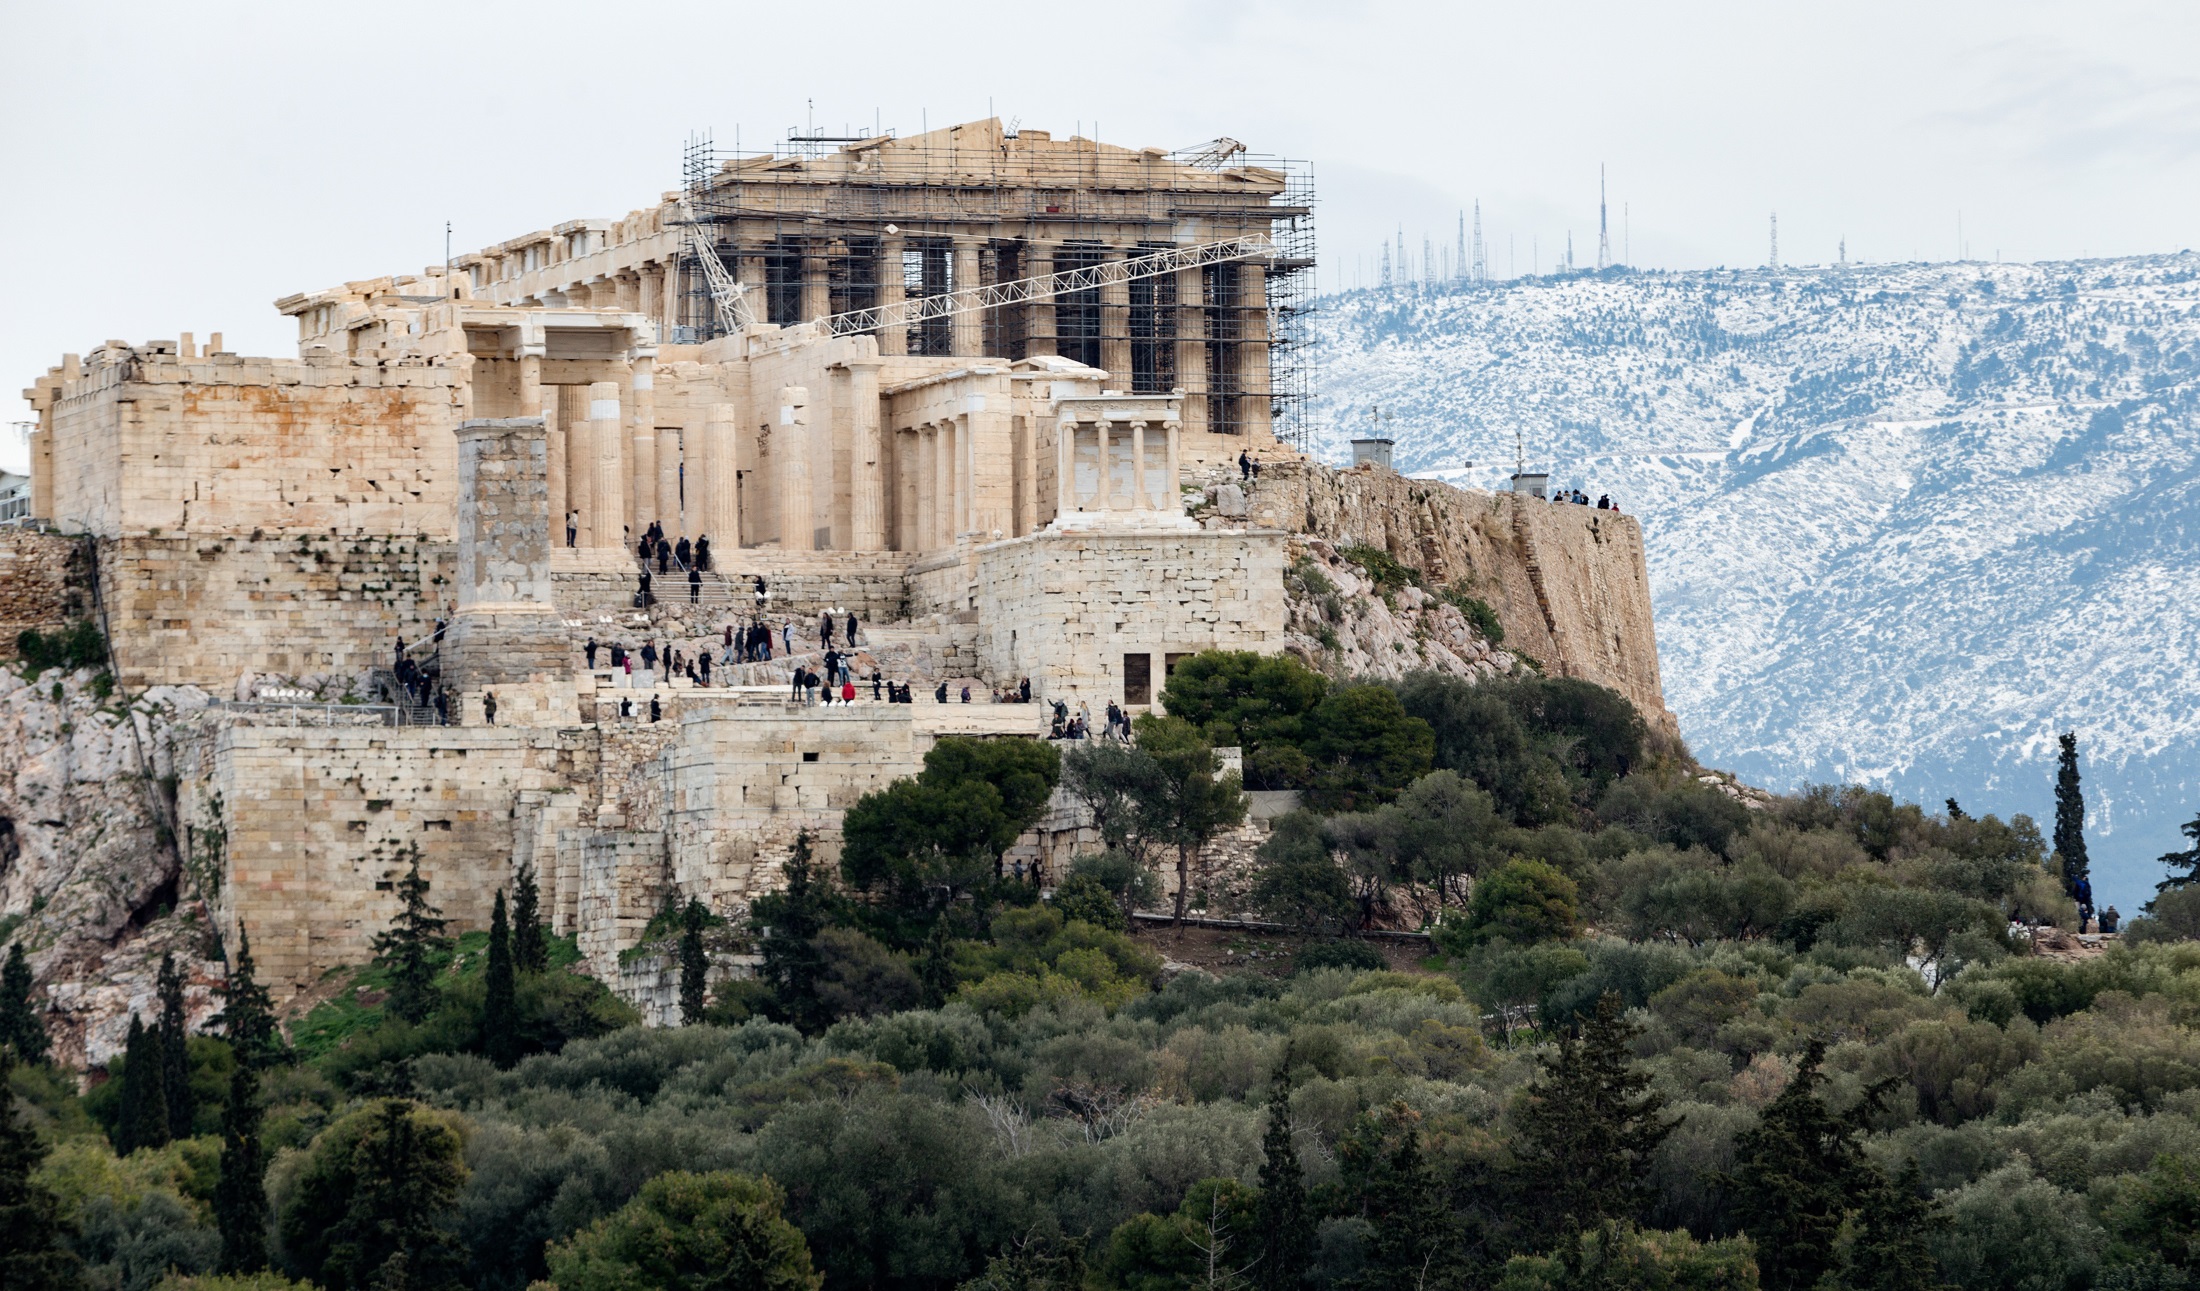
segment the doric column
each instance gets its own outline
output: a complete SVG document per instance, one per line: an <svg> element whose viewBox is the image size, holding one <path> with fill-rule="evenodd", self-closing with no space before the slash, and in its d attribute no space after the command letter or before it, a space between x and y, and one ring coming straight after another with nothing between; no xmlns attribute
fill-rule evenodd
<svg viewBox="0 0 2200 1291"><path fill-rule="evenodd" d="M900 303L905 297L903 258L905 251L905 241L899 234L881 237L878 264L878 305L883 308ZM907 329L905 325L896 324L882 328L877 337L880 353L889 356L907 355Z"/></svg>
<svg viewBox="0 0 2200 1291"><path fill-rule="evenodd" d="M596 444L593 424L589 419L589 389L579 386L559 387L559 413L567 431L567 492L569 508L579 512L579 547L596 548L595 531L594 487L596 471Z"/></svg>
<svg viewBox="0 0 2200 1291"><path fill-rule="evenodd" d="M550 516L551 545L555 548L565 546L566 517L571 507L569 500L567 435L562 421L558 386L539 387L538 402L545 423L547 500Z"/></svg>
<svg viewBox="0 0 2200 1291"><path fill-rule="evenodd" d="M1112 388L1129 392L1133 387L1131 348L1129 336L1130 290L1128 281L1119 279L1105 283L1100 287L1101 317L1101 366L1108 370ZM1125 251L1110 246L1104 253L1107 263L1118 265L1125 259Z"/></svg>
<svg viewBox="0 0 2200 1291"><path fill-rule="evenodd" d="M1190 395L1179 414L1193 431L1204 430L1206 423L1206 397L1210 385L1207 370L1207 325L1204 304L1204 273L1199 267L1179 270L1176 276L1178 310L1176 384Z"/></svg>
<svg viewBox="0 0 2200 1291"><path fill-rule="evenodd" d="M973 452L975 437L971 414L965 413L951 419L954 437L952 467L954 478L955 513L954 530L958 535L975 531L975 464Z"/></svg>
<svg viewBox="0 0 2200 1291"><path fill-rule="evenodd" d="M1020 537L1030 534L1037 526L1037 480L1036 433L1037 417L1017 416L1012 421L1012 433L1015 437L1015 451L1018 468L1015 473L1015 495L1012 516L1012 536Z"/></svg>
<svg viewBox="0 0 2200 1291"><path fill-rule="evenodd" d="M623 430L620 417L619 385L605 380L589 385L589 432L594 452L594 469L591 488L593 544L599 550L618 550L626 548L626 491L622 467Z"/></svg>
<svg viewBox="0 0 2200 1291"><path fill-rule="evenodd" d="M879 364L874 360L850 362L848 390L852 413L851 548L870 552L886 548L883 499L885 456L880 427Z"/></svg>
<svg viewBox="0 0 2200 1291"><path fill-rule="evenodd" d="M665 271L661 265L649 264L642 267L640 275L639 311L660 327L664 327L664 295Z"/></svg>
<svg viewBox="0 0 2200 1291"><path fill-rule="evenodd" d="M802 315L798 322L809 322L826 317L830 312L830 292L826 247L821 239L811 239L805 242L801 263L802 275Z"/></svg>
<svg viewBox="0 0 2200 1291"><path fill-rule="evenodd" d="M915 430L897 430L894 435L894 453L897 488L894 523L896 551L911 552L922 551L919 526L920 510L918 465L921 459L921 438Z"/></svg>
<svg viewBox="0 0 2200 1291"><path fill-rule="evenodd" d="M699 533L693 526L694 506L684 499L683 466L686 461L686 432L684 427L658 426L656 430L656 477L657 515L676 536Z"/></svg>
<svg viewBox="0 0 2200 1291"><path fill-rule="evenodd" d="M966 303L980 287L982 241L974 239L956 239L953 246L952 285L954 292ZM951 316L953 353L958 356L976 356L983 353L983 314L975 309L965 308Z"/></svg>
<svg viewBox="0 0 2200 1291"><path fill-rule="evenodd" d="M642 309L641 281L638 274L628 271L617 275L612 281L614 307L623 311L636 312Z"/></svg>
<svg viewBox="0 0 2200 1291"><path fill-rule="evenodd" d="M954 422L951 418L937 423L933 440L933 468L936 498L934 509L935 524L934 543L935 548L951 546L956 530L954 465L953 456Z"/></svg>
<svg viewBox="0 0 2200 1291"><path fill-rule="evenodd" d="M627 401L629 445L637 445L642 434L646 433L654 439L656 428L654 392L654 349L637 351L630 361L629 397ZM628 518L637 536L651 522L663 518L656 495L657 485L653 452L651 461L645 465L630 459L626 464L628 479Z"/></svg>
<svg viewBox="0 0 2200 1291"><path fill-rule="evenodd" d="M1144 510L1150 508L1147 493L1146 470L1145 435L1147 424L1144 420L1135 420L1131 423L1132 439L1132 510Z"/></svg>
<svg viewBox="0 0 2200 1291"><path fill-rule="evenodd" d="M1065 516L1079 509L1075 483L1074 464L1076 425L1074 418L1064 416L1059 421L1057 427L1056 479L1057 489L1057 517Z"/></svg>
<svg viewBox="0 0 2200 1291"><path fill-rule="evenodd" d="M780 539L782 550L803 551L814 550L814 514L810 462L808 391L806 387L784 387L779 390L780 422L774 433L773 452L779 459L780 496L778 500L780 520Z"/></svg>
<svg viewBox="0 0 2200 1291"><path fill-rule="evenodd" d="M731 554L741 546L737 466L738 412L735 405L728 403L711 404L703 433L698 470L689 479L688 488L700 490L701 512L697 525L699 535L712 537L715 550Z"/></svg>
<svg viewBox="0 0 2200 1291"><path fill-rule="evenodd" d="M664 516L657 499L657 450L655 428L635 428L632 434L632 524L638 534L653 522L663 520Z"/></svg>
<svg viewBox="0 0 2200 1291"><path fill-rule="evenodd" d="M518 400L520 416L543 416L541 377L542 356L539 347L522 347L519 359L519 377Z"/></svg>
<svg viewBox="0 0 2200 1291"><path fill-rule="evenodd" d="M930 551L937 547L937 507L938 495L936 468L935 427L928 423L917 427L913 437L915 443L916 551Z"/></svg>
<svg viewBox="0 0 2200 1291"><path fill-rule="evenodd" d="M1043 296L1023 306L1026 323L1026 354L1033 357L1057 354L1056 315L1052 296ZM1028 277L1042 277L1054 272L1053 245L1033 240L1025 244L1023 273Z"/></svg>
<svg viewBox="0 0 2200 1291"><path fill-rule="evenodd" d="M1101 511L1113 510L1111 456L1111 423L1104 414L1095 418L1097 449L1097 490L1095 500L1095 509Z"/></svg>
<svg viewBox="0 0 2200 1291"><path fill-rule="evenodd" d="M1239 388L1242 395L1240 416L1247 435L1257 443L1272 439L1268 322L1266 306L1265 266L1258 261L1244 261L1239 266L1239 283L1243 341L1239 348Z"/></svg>

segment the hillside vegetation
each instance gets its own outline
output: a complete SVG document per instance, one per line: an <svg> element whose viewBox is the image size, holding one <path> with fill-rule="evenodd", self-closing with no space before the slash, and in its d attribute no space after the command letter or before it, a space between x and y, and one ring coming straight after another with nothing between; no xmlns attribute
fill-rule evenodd
<svg viewBox="0 0 2200 1291"><path fill-rule="evenodd" d="M858 804L836 865L798 848L785 888L744 913L669 903L648 932L682 962L683 1027L643 1029L540 928L524 874L489 932L448 938L416 872L374 964L282 1037L240 961L219 1036L187 1037L156 1015L86 1096L41 1058L25 977L0 984L15 1106L0 1152L0 1282L110 1287L847 1288L1913 1288L2186 1287L2200 1252L2200 954L2182 889L2104 952L2042 952L2075 919L2063 862L2030 819L1932 811L1853 786L1763 797L1705 771L1607 690L1560 679L1331 683L1286 661L1217 653L1185 662L1133 746L942 741L920 774ZM1250 902L1310 937L1289 977L1165 970L1171 934L1130 936L1125 911L1213 882L1202 845L1244 813L1237 775L1219 775L1214 746L1242 747L1249 774L1300 788L1307 808L1278 819L1246 879ZM1094 805L1107 846L1044 894L1003 858L1058 783ZM1373 927L1425 929L1430 953L1417 972L1388 970L1358 933ZM759 973L705 993L708 956L737 948L762 956Z"/></svg>

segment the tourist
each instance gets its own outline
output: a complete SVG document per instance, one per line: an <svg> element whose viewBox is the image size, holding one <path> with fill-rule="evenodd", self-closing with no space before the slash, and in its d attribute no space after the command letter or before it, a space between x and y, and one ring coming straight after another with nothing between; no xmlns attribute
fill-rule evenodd
<svg viewBox="0 0 2200 1291"><path fill-rule="evenodd" d="M578 510L569 510L566 515L565 527L567 548L573 548L577 546Z"/></svg>
<svg viewBox="0 0 2200 1291"><path fill-rule="evenodd" d="M691 545L688 539L683 536L678 542L674 550L676 558L683 567L693 568L692 558L693 554Z"/></svg>
<svg viewBox="0 0 2200 1291"><path fill-rule="evenodd" d="M638 591L634 600L635 607L645 609L654 604L654 597L651 588L651 576L645 569L639 576Z"/></svg>
<svg viewBox="0 0 2200 1291"><path fill-rule="evenodd" d="M793 646L793 624L791 619L783 622L781 632L781 641L785 654L791 657L795 652Z"/></svg>
<svg viewBox="0 0 2200 1291"><path fill-rule="evenodd" d="M1031 700L1031 680L1027 676L1021 679L1019 688L1020 702L1028 704Z"/></svg>
<svg viewBox="0 0 2200 1291"><path fill-rule="evenodd" d="M935 699L937 703L944 704L948 702L948 684L944 680L939 682L935 690Z"/></svg>
<svg viewBox="0 0 2200 1291"><path fill-rule="evenodd" d="M1250 481L1252 477L1252 461L1247 451L1242 449L1237 462L1240 468L1242 481Z"/></svg>
<svg viewBox="0 0 2200 1291"><path fill-rule="evenodd" d="M960 688L960 702L964 704L970 704L972 697L971 687L966 683Z"/></svg>
<svg viewBox="0 0 2200 1291"><path fill-rule="evenodd" d="M671 553L670 545L660 537L655 544L657 567L657 572L661 575L668 573Z"/></svg>
<svg viewBox="0 0 2200 1291"><path fill-rule="evenodd" d="M881 695L881 673L875 667L870 679L874 702L880 701Z"/></svg>
<svg viewBox="0 0 2200 1291"><path fill-rule="evenodd" d="M766 580L759 575L754 577L753 582L754 598L760 614L768 607L769 595Z"/></svg>
<svg viewBox="0 0 2200 1291"><path fill-rule="evenodd" d="M691 605L699 603L702 584L701 575L698 569L691 567L687 574Z"/></svg>
<svg viewBox="0 0 2200 1291"><path fill-rule="evenodd" d="M654 640L647 640L640 651L641 662L645 671L654 670L659 656Z"/></svg>
<svg viewBox="0 0 2200 1291"><path fill-rule="evenodd" d="M828 648L824 653L824 664L826 675L829 680L837 680L839 663L841 657L837 651Z"/></svg>
<svg viewBox="0 0 2200 1291"><path fill-rule="evenodd" d="M813 671L806 671L804 681L806 702L815 703L817 692L821 684L820 675Z"/></svg>
<svg viewBox="0 0 2200 1291"><path fill-rule="evenodd" d="M712 664L712 655L706 648L701 653L697 662L697 667L699 671L699 685L707 688L710 684L710 675Z"/></svg>
<svg viewBox="0 0 2200 1291"><path fill-rule="evenodd" d="M631 696L622 696L619 702L619 716L623 719L629 719L633 716Z"/></svg>
<svg viewBox="0 0 2200 1291"><path fill-rule="evenodd" d="M835 627L830 611L820 615L820 631L821 649L829 650L834 642Z"/></svg>
<svg viewBox="0 0 2200 1291"><path fill-rule="evenodd" d="M710 545L707 535L699 536L695 545L695 563L697 568L707 572L710 568Z"/></svg>
<svg viewBox="0 0 2200 1291"><path fill-rule="evenodd" d="M448 704L447 693L439 689L435 692L434 704L439 724L448 724Z"/></svg>
<svg viewBox="0 0 2200 1291"><path fill-rule="evenodd" d="M857 645L858 622L857 617L852 611L847 613L845 637L846 642L852 650Z"/></svg>
<svg viewBox="0 0 2200 1291"><path fill-rule="evenodd" d="M486 724L494 726L497 707L497 700L492 691L484 690L483 695L483 710Z"/></svg>
<svg viewBox="0 0 2200 1291"><path fill-rule="evenodd" d="M625 685L631 688L634 669L634 656L629 653L624 656L623 664L625 680Z"/></svg>
<svg viewBox="0 0 2200 1291"><path fill-rule="evenodd" d="M599 647L596 640L590 635L584 646L584 653L586 658L588 670L593 671L596 665L596 657Z"/></svg>
<svg viewBox="0 0 2200 1291"><path fill-rule="evenodd" d="M662 720L662 708L658 697L653 694L649 702L649 710L650 720L653 724Z"/></svg>
<svg viewBox="0 0 2200 1291"><path fill-rule="evenodd" d="M856 694L856 689L852 679L848 678L844 675L841 685L841 698L844 705L850 705L855 702Z"/></svg>
<svg viewBox="0 0 2200 1291"><path fill-rule="evenodd" d="M653 546L653 540L645 534L636 547L641 564L646 568L649 562Z"/></svg>
<svg viewBox="0 0 2200 1291"><path fill-rule="evenodd" d="M806 673L802 667L798 666L793 670L791 677L791 698L799 703L803 695L803 684Z"/></svg>
<svg viewBox="0 0 2200 1291"><path fill-rule="evenodd" d="M2118 933L2120 925L2120 914L2115 906L2110 905L2101 914L2099 925L2100 932L2104 935L2110 935Z"/></svg>

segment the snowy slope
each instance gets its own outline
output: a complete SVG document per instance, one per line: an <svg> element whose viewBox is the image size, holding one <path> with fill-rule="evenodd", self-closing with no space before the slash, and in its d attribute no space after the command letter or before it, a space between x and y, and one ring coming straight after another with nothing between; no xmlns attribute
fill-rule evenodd
<svg viewBox="0 0 2200 1291"><path fill-rule="evenodd" d="M1645 520L1667 697L1699 757L1776 788L1825 779L1869 782L1935 806L1952 794L1970 810L2052 816L2053 733L2076 728L2086 760L2096 886L2128 914L2161 873L2152 863L2200 807L2200 255L2036 265L1945 264L1807 270L1580 275L1473 288L1362 291L1326 299L1319 323L1325 459L1344 460L1380 405L1402 469L1491 487L1512 469L1517 430L1530 460L1592 494L1609 492Z"/></svg>

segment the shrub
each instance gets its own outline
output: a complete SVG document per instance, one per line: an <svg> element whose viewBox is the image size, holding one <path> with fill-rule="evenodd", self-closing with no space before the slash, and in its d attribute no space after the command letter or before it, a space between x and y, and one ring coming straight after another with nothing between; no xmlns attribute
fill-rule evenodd
<svg viewBox="0 0 2200 1291"><path fill-rule="evenodd" d="M813 1268L808 1244L801 1231L783 1217L784 1194L772 1181L723 1171L703 1175L678 1171L654 1177L628 1205L553 1248L549 1258L551 1275L562 1291L621 1291L642 1285L667 1291L692 1291L728 1287L768 1291L818 1291L823 1279Z"/></svg>
<svg viewBox="0 0 2200 1291"><path fill-rule="evenodd" d="M1421 586L1423 580L1419 570L1405 565L1398 561L1385 550L1364 544L1342 548L1339 553L1345 560L1360 567L1367 575L1381 594L1392 594L1408 585Z"/></svg>
<svg viewBox="0 0 2200 1291"><path fill-rule="evenodd" d="M58 668L70 670L102 666L107 658L106 641L96 625L86 618L57 633L47 634L34 629L24 629L17 637L18 656L26 667L26 675L32 679L45 669Z"/></svg>
<svg viewBox="0 0 2200 1291"><path fill-rule="evenodd" d="M1332 938L1311 943L1301 948L1294 957L1292 971L1294 975L1325 969L1342 969L1358 972L1386 970L1389 965L1384 956L1368 942L1347 938Z"/></svg>
<svg viewBox="0 0 2200 1291"><path fill-rule="evenodd" d="M1493 646L1501 644L1504 638L1503 624L1495 611L1486 601L1469 595L1463 586L1454 584L1439 592L1440 599L1458 609L1477 633Z"/></svg>

